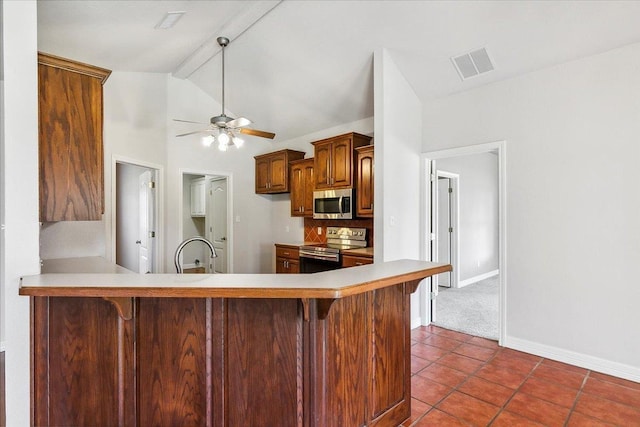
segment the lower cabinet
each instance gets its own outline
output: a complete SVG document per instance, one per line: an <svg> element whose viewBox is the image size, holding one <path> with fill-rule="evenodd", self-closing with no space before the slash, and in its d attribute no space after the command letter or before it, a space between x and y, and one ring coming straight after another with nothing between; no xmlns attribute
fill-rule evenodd
<svg viewBox="0 0 640 427"><path fill-rule="evenodd" d="M299 263L299 250L297 246L276 244L275 246L276 250L276 273L281 274L292 274L300 272Z"/></svg>
<svg viewBox="0 0 640 427"><path fill-rule="evenodd" d="M364 265L373 263L373 259L369 257L359 256L347 255L342 256L342 268Z"/></svg>
<svg viewBox="0 0 640 427"><path fill-rule="evenodd" d="M337 299L289 298L93 297L32 297L32 426L163 426L342 427L361 426L396 427L410 416L411 385L409 296L418 287L416 280Z"/></svg>

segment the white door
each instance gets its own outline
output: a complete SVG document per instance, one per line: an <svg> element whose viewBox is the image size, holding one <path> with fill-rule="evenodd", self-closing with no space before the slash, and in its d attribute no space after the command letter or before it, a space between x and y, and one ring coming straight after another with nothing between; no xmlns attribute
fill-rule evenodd
<svg viewBox="0 0 640 427"><path fill-rule="evenodd" d="M145 171L139 177L139 236L138 240L139 252L139 264L138 273L143 274L154 272L153 259L153 251L155 239L154 218L154 185L151 171Z"/></svg>
<svg viewBox="0 0 640 427"><path fill-rule="evenodd" d="M227 238L228 234L227 227L227 178L212 178L210 182L208 194L208 206L206 218L207 238L213 243L217 256L214 260L213 267L215 273L227 273Z"/></svg>
<svg viewBox="0 0 640 427"><path fill-rule="evenodd" d="M438 192L438 225L437 230L438 242L437 261L451 264L451 234L453 231L453 225L451 221L451 198L452 190L451 179L446 177L437 176ZM451 287L451 274L447 272L438 275L438 286Z"/></svg>

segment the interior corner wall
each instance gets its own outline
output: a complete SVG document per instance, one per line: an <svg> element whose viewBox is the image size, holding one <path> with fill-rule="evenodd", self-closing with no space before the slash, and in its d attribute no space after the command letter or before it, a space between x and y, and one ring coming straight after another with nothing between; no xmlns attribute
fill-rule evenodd
<svg viewBox="0 0 640 427"><path fill-rule="evenodd" d="M374 153L375 159L375 189L376 211L374 221L374 249L376 261L388 261L405 258L420 259L420 199L420 160L422 140L421 136L422 104L386 49L375 51L374 58L374 101L375 135ZM413 293L411 300L411 312L412 325L419 317L419 302L418 293Z"/></svg>
<svg viewBox="0 0 640 427"><path fill-rule="evenodd" d="M6 394L6 426L24 426L30 424L30 359L29 298L18 295L21 276L39 274L40 270L38 254L39 233L38 210L38 157L37 48L37 1L2 1L2 34L4 64L4 102L1 109L4 119L4 154L2 168L4 172L4 218L6 227L3 252L4 270L1 281L4 291L3 323L10 325L6 330L5 368Z"/></svg>
<svg viewBox="0 0 640 427"><path fill-rule="evenodd" d="M382 255L382 261L388 261L404 258L418 259L420 255L420 241L418 231L420 227L420 202L421 196L419 187L420 177L421 130L422 110L421 103L404 77L393 61L388 51L384 49L375 53L374 63L375 139L374 149L376 164L375 187L376 215L375 219L376 253ZM414 126L406 125L413 122Z"/></svg>
<svg viewBox="0 0 640 427"><path fill-rule="evenodd" d="M640 265L640 192L637 187L640 177L638 162L640 158L640 101L636 88L640 87L640 43L628 46L430 102L424 106L424 152L506 139L507 231L506 345L559 356L592 368L597 367L640 381L640 333L638 312Z"/></svg>

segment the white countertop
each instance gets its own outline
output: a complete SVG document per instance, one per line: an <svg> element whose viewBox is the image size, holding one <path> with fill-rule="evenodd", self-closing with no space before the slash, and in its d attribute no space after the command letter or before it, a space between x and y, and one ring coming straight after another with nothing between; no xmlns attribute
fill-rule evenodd
<svg viewBox="0 0 640 427"><path fill-rule="evenodd" d="M26 276L22 278L20 294L25 295L56 296L171 296L196 297L249 297L272 298L286 297L309 298L337 298L361 292L358 288L375 289L384 287L394 283L419 279L450 270L449 264L410 260L393 261L311 274L206 274L190 275L168 274L106 274L88 273L66 274L61 273Z"/></svg>

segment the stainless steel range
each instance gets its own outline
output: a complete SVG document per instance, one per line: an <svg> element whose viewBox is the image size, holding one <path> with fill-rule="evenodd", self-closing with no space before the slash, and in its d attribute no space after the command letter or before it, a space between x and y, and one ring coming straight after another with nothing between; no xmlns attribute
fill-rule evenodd
<svg viewBox="0 0 640 427"><path fill-rule="evenodd" d="M341 251L346 249L363 248L367 246L366 233L366 228L331 227L327 227L326 233L327 239L326 244L302 245L299 251L301 273L311 273L341 268L342 262Z"/></svg>

